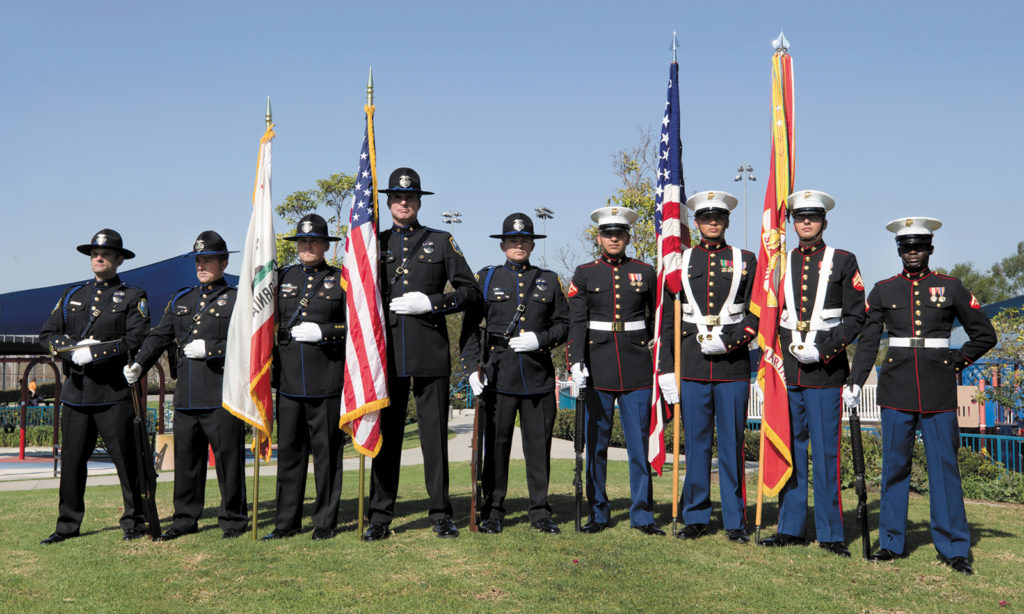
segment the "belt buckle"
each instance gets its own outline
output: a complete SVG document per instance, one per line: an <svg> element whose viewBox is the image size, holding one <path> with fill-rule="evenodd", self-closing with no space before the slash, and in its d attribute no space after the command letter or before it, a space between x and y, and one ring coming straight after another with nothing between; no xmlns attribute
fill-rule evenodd
<svg viewBox="0 0 1024 614"><path fill-rule="evenodd" d="M706 325L711 326L721 326L721 317L717 315L714 316L706 316L705 321Z"/></svg>
<svg viewBox="0 0 1024 614"><path fill-rule="evenodd" d="M809 321L797 321L796 326L796 330L800 332L808 332L810 329L810 325Z"/></svg>
<svg viewBox="0 0 1024 614"><path fill-rule="evenodd" d="M623 322L611 322L611 332L624 332L625 330Z"/></svg>
<svg viewBox="0 0 1024 614"><path fill-rule="evenodd" d="M403 266L399 265L396 269L395 271L396 275L402 275L408 272L408 269Z"/></svg>
<svg viewBox="0 0 1024 614"><path fill-rule="evenodd" d="M925 348L925 338L917 337L909 337L909 347L914 348Z"/></svg>

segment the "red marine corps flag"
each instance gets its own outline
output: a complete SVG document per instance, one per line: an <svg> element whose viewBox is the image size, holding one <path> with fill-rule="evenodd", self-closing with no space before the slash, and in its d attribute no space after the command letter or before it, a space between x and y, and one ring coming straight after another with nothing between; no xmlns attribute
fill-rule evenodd
<svg viewBox="0 0 1024 614"><path fill-rule="evenodd" d="M756 524L758 531L761 525L761 506L763 494L776 495L791 475L793 468L788 400L778 328L783 295L781 286L786 260L786 226L785 207L791 188L794 174L793 129L794 122L792 60L787 51L788 42L781 33L774 43L776 51L772 59L772 146L771 166L766 191L757 271L749 309L759 318L758 343L763 353L757 375L758 386L763 390L763 403Z"/></svg>
<svg viewBox="0 0 1024 614"><path fill-rule="evenodd" d="M664 440L664 413L661 409L661 392L657 382L658 370L658 359L661 349L661 329L664 289L677 296L681 289L680 267L682 247L690 247L690 236L685 221L680 215L681 203L685 200L680 131L680 112L678 78L678 64L675 57L676 43L673 39L673 60L670 65L667 100L663 117L659 151L658 175L655 196L655 225L658 253L656 288L657 305L654 321L655 330L654 363L651 420L649 434L649 461L655 471L661 475L666 456Z"/></svg>
<svg viewBox="0 0 1024 614"><path fill-rule="evenodd" d="M388 397L383 303L380 291L379 274L378 214L377 202L371 73L368 85L368 103L365 107L366 126L355 183L342 271L346 291L347 321L346 356L341 414L339 426L352 436L354 447L363 455L375 457L381 446L379 411L390 404Z"/></svg>
<svg viewBox="0 0 1024 614"><path fill-rule="evenodd" d="M268 97L266 116L266 131L261 139L251 216L244 249L236 301L229 326L225 355L230 357L225 363L222 391L224 408L255 428L256 436L253 446L266 461L270 459L270 435L273 423L273 401L271 391L271 367L276 325L277 256L271 197L271 142L275 135L271 121L270 101Z"/></svg>

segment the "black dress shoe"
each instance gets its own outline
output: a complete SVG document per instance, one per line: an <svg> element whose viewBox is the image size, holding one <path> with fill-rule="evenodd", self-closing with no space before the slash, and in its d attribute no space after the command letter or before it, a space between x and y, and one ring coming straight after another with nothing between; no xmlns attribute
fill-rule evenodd
<svg viewBox="0 0 1024 614"><path fill-rule="evenodd" d="M242 536L246 533L246 529L228 529L223 531L222 539L232 539L237 538Z"/></svg>
<svg viewBox="0 0 1024 614"><path fill-rule="evenodd" d="M288 538L295 536L298 532L297 530L291 530L287 531L283 530L275 529L273 531L265 535L260 539L263 541L267 541Z"/></svg>
<svg viewBox="0 0 1024 614"><path fill-rule="evenodd" d="M71 538L78 537L80 534L79 530L76 530L71 533L65 533L55 532L40 542L41 545L46 545L59 543Z"/></svg>
<svg viewBox="0 0 1024 614"><path fill-rule="evenodd" d="M531 522L531 527L540 532L550 534L560 534L560 527L549 518L545 518L543 519Z"/></svg>
<svg viewBox="0 0 1024 614"><path fill-rule="evenodd" d="M582 533L591 534L595 534L600 532L607 528L607 524L593 521L590 521L580 529Z"/></svg>
<svg viewBox="0 0 1024 614"><path fill-rule="evenodd" d="M831 553L846 558L852 557L850 552L843 542L838 541L836 542L820 542L819 547L826 550Z"/></svg>
<svg viewBox="0 0 1024 614"><path fill-rule="evenodd" d="M372 523L364 532L362 536L362 540L368 542L380 541L388 538L390 534L389 526L379 523Z"/></svg>
<svg viewBox="0 0 1024 614"><path fill-rule="evenodd" d="M953 557L948 559L940 555L940 559L942 559L944 563L955 571L968 576L973 575L974 572L972 567L967 558L960 556Z"/></svg>
<svg viewBox="0 0 1024 614"><path fill-rule="evenodd" d="M707 535L706 525L704 524L695 523L687 525L677 533L676 537L680 539L695 539Z"/></svg>
<svg viewBox="0 0 1024 614"><path fill-rule="evenodd" d="M438 520L434 521L433 530L439 538L455 538L459 536L459 532L454 522L449 518L443 518Z"/></svg>
<svg viewBox="0 0 1024 614"><path fill-rule="evenodd" d="M147 534L147 531L144 529L128 529L123 531L123 541L130 541L135 540L141 538Z"/></svg>
<svg viewBox="0 0 1024 614"><path fill-rule="evenodd" d="M479 524L479 531L486 534L499 534L503 532L502 520L494 518L492 519L488 519Z"/></svg>
<svg viewBox="0 0 1024 614"><path fill-rule="evenodd" d="M172 527L154 540L156 541L171 541L187 534L194 534L198 532L198 528L193 526L191 529L185 531Z"/></svg>
<svg viewBox="0 0 1024 614"><path fill-rule="evenodd" d="M321 541L330 539L336 536L337 532L335 529L324 529L315 527L312 533L312 541Z"/></svg>
<svg viewBox="0 0 1024 614"><path fill-rule="evenodd" d="M750 540L747 531L744 529L732 529L727 531L727 536L730 541L736 543L749 543Z"/></svg>
<svg viewBox="0 0 1024 614"><path fill-rule="evenodd" d="M879 550L870 556L869 560L874 561L883 562L890 561L904 557L903 555L885 548L880 548Z"/></svg>
<svg viewBox="0 0 1024 614"><path fill-rule="evenodd" d="M797 545L806 546L808 541L802 536L795 536L782 533L778 533L760 541L759 545L767 547L783 547L791 545Z"/></svg>
<svg viewBox="0 0 1024 614"><path fill-rule="evenodd" d="M656 524L651 523L646 525L631 527L636 530L637 530L646 535L657 536L663 536L667 534L655 525Z"/></svg>

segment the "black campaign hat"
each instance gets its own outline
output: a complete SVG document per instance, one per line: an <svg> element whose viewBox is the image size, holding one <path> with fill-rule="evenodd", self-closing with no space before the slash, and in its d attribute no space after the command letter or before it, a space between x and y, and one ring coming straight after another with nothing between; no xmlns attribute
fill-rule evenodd
<svg viewBox="0 0 1024 614"><path fill-rule="evenodd" d="M535 234L533 221L529 216L523 213L513 213L506 217L504 221L501 234L490 235L491 238L505 239L511 237L528 237L532 239L546 238L546 235Z"/></svg>
<svg viewBox="0 0 1024 614"><path fill-rule="evenodd" d="M184 257L206 255L225 255L231 253L237 253L237 251L228 251L226 243L219 233L211 230L207 230L200 233L193 244L193 251L182 255Z"/></svg>
<svg viewBox="0 0 1024 614"><path fill-rule="evenodd" d="M126 259L130 259L135 257L135 253L124 248L122 238L118 232L108 228L104 228L97 232L92 238L90 243L77 246L77 251L86 255L91 255L91 249L101 248L110 249L119 253Z"/></svg>
<svg viewBox="0 0 1024 614"><path fill-rule="evenodd" d="M328 234L328 229L326 220L317 214L308 214L298 221L295 236L284 237L284 240L293 241L303 238L320 238L329 241L339 241L340 237L333 237Z"/></svg>
<svg viewBox="0 0 1024 614"><path fill-rule="evenodd" d="M382 189L378 190L380 193L389 194L393 192L400 193L414 193L422 195L430 195L435 193L422 190L420 178L417 172L411 168L403 167L393 170L389 178L388 189Z"/></svg>

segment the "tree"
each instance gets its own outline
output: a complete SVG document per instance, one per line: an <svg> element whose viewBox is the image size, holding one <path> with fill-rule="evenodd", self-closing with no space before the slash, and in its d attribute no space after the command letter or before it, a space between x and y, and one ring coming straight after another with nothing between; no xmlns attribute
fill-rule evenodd
<svg viewBox="0 0 1024 614"><path fill-rule="evenodd" d="M961 280L966 288L971 291L981 304L987 304L1008 299L1014 295L1006 278L995 270L999 265L994 265L989 272L982 272L975 269L972 262L962 262L956 264L948 270L937 268L938 272L955 277Z"/></svg>
<svg viewBox="0 0 1024 614"><path fill-rule="evenodd" d="M1005 282L1007 288L1008 294L1007 298L1024 294L1024 242L1019 242L1015 253L1005 258L991 267L991 273L996 276L1002 277Z"/></svg>
<svg viewBox="0 0 1024 614"><path fill-rule="evenodd" d="M347 233L347 224L343 224L343 209L351 198L356 177L342 173L336 173L325 179L318 179L316 188L294 192L286 197L284 201L275 208L275 212L289 224L287 232L277 234L278 261L281 266L296 262L297 256L294 242L284 241L283 237L292 235L299 220L304 216L322 209L328 213L324 216L332 235L344 238ZM340 265L343 255L339 253L342 242L336 242L328 260L331 264Z"/></svg>
<svg viewBox="0 0 1024 614"><path fill-rule="evenodd" d="M1024 407L1024 308L1003 309L991 320L997 334L998 345L987 353L988 360L996 364L996 368L1000 368L1001 374L998 386L987 386L984 392L984 398L998 402L1002 407L1013 408L1021 418Z"/></svg>

